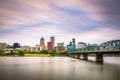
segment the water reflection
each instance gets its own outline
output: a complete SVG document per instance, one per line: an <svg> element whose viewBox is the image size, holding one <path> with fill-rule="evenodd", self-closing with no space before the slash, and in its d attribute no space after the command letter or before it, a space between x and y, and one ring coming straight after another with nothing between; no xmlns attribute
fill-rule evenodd
<svg viewBox="0 0 120 80"><path fill-rule="evenodd" d="M120 64L115 64L118 63L119 63L120 58L106 58L105 63L106 64L98 64L94 63L94 59L93 58L89 59L93 61L93 62L81 60L79 59L75 59L67 57L0 57L0 80L49 80L47 79L52 80L120 80Z"/></svg>

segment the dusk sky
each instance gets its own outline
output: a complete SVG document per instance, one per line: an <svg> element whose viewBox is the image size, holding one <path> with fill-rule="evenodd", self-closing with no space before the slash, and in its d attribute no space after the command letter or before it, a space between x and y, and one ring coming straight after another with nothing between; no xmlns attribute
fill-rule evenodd
<svg viewBox="0 0 120 80"><path fill-rule="evenodd" d="M115 39L120 39L120 0L0 0L0 42L5 42L9 44L16 42L20 43L22 45L27 45L34 46L39 43L41 37L44 37L46 43L50 40L50 36L55 36L56 42L56 43L61 42L65 42L65 44L67 44L74 38L76 39L76 43L78 42L95 43L100 44L106 41L112 40Z"/></svg>

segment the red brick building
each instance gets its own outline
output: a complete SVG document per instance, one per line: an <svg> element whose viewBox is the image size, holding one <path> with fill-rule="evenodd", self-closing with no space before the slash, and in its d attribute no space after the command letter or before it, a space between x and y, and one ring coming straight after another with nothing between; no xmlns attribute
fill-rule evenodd
<svg viewBox="0 0 120 80"><path fill-rule="evenodd" d="M53 49L53 43L51 42L47 42L47 48L48 52L51 52Z"/></svg>

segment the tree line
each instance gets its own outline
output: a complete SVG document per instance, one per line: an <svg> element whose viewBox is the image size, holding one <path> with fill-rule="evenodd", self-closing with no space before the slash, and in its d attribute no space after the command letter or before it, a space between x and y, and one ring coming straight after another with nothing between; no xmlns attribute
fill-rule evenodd
<svg viewBox="0 0 120 80"><path fill-rule="evenodd" d="M5 53L4 50L0 49L0 56L8 56L12 55L16 56L14 55L18 56L16 55L20 56L24 56L24 54L50 54L52 56L57 56L66 55L67 51L61 52L57 52L54 50L50 52L49 52L46 50L42 50L39 52L28 52L25 50L18 50L18 52L16 53L12 50L11 49L10 53Z"/></svg>

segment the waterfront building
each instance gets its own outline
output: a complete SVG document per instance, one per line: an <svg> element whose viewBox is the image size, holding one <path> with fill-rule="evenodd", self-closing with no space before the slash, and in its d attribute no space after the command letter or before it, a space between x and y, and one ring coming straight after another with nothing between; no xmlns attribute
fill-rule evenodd
<svg viewBox="0 0 120 80"><path fill-rule="evenodd" d="M78 42L77 48L83 48L87 47L87 44L83 42Z"/></svg>
<svg viewBox="0 0 120 80"><path fill-rule="evenodd" d="M99 45L95 43L91 44L89 43L85 46L97 46Z"/></svg>
<svg viewBox="0 0 120 80"><path fill-rule="evenodd" d="M51 36L53 37L50 37L50 42L52 42L52 50L56 49L55 48L55 37Z"/></svg>
<svg viewBox="0 0 120 80"><path fill-rule="evenodd" d="M14 49L10 48L12 49L8 48L10 49L6 49L5 48L4 53L9 54L12 52L13 53L17 53L20 52L18 51L22 49L18 48Z"/></svg>
<svg viewBox="0 0 120 80"><path fill-rule="evenodd" d="M97 46L99 45L95 43L93 44L91 45L93 46Z"/></svg>
<svg viewBox="0 0 120 80"><path fill-rule="evenodd" d="M70 42L71 43L67 45L67 51L68 53L72 51L72 47L71 49L72 43Z"/></svg>
<svg viewBox="0 0 120 80"><path fill-rule="evenodd" d="M0 49L2 49L2 43L0 41Z"/></svg>
<svg viewBox="0 0 120 80"><path fill-rule="evenodd" d="M57 46L59 46L63 47L64 45L63 41L62 43L57 43Z"/></svg>
<svg viewBox="0 0 120 80"><path fill-rule="evenodd" d="M31 47L29 46L20 46L21 50L25 50L27 52L31 52Z"/></svg>
<svg viewBox="0 0 120 80"><path fill-rule="evenodd" d="M72 42L69 42L71 43L67 45L67 51L68 53L72 51L76 50L76 48L75 39L73 37Z"/></svg>
<svg viewBox="0 0 120 80"><path fill-rule="evenodd" d="M4 52L6 54L10 54L12 50L13 51L12 49L5 49Z"/></svg>
<svg viewBox="0 0 120 80"><path fill-rule="evenodd" d="M53 49L53 42L48 42L47 44L47 48L48 52L51 52Z"/></svg>
<svg viewBox="0 0 120 80"><path fill-rule="evenodd" d="M33 46L35 47L31 47L31 52L40 52L40 46L38 45Z"/></svg>
<svg viewBox="0 0 120 80"><path fill-rule="evenodd" d="M31 47L31 52L37 52L36 49L36 47Z"/></svg>
<svg viewBox="0 0 120 80"><path fill-rule="evenodd" d="M57 43L56 52L65 52L66 51L66 47L64 47L64 43L63 42L61 43Z"/></svg>
<svg viewBox="0 0 120 80"><path fill-rule="evenodd" d="M62 46L64 47L60 46L57 46L56 48L56 52L65 52L66 51L66 47Z"/></svg>
<svg viewBox="0 0 120 80"><path fill-rule="evenodd" d="M3 49L7 49L7 43L3 43Z"/></svg>
<svg viewBox="0 0 120 80"><path fill-rule="evenodd" d="M45 40L43 37L40 39L40 52L42 50L46 50L45 43L44 44Z"/></svg>
<svg viewBox="0 0 120 80"><path fill-rule="evenodd" d="M7 43L1 43L0 41L0 49L7 49Z"/></svg>
<svg viewBox="0 0 120 80"><path fill-rule="evenodd" d="M40 52L40 49L39 45L35 45L36 52Z"/></svg>
<svg viewBox="0 0 120 80"><path fill-rule="evenodd" d="M73 38L72 41L72 46L71 47L73 51L76 50L75 38Z"/></svg>
<svg viewBox="0 0 120 80"><path fill-rule="evenodd" d="M13 49L20 48L20 44L18 43L13 43Z"/></svg>

